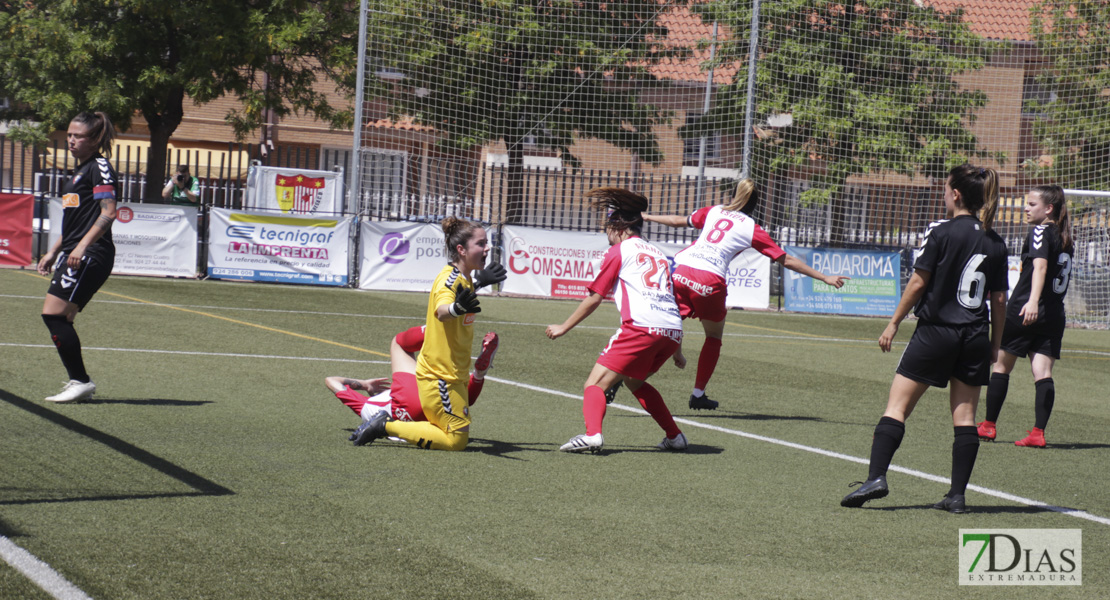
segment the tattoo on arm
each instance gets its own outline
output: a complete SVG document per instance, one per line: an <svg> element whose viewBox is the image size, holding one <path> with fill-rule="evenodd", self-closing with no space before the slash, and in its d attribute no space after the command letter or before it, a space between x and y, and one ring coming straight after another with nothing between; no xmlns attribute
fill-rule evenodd
<svg viewBox="0 0 1110 600"><path fill-rule="evenodd" d="M107 229L112 225L113 219L102 215L97 219L96 224L99 224L102 228Z"/></svg>
<svg viewBox="0 0 1110 600"><path fill-rule="evenodd" d="M354 390L360 390L364 389L360 382L357 380L346 378L344 378L341 383L344 385L349 387Z"/></svg>

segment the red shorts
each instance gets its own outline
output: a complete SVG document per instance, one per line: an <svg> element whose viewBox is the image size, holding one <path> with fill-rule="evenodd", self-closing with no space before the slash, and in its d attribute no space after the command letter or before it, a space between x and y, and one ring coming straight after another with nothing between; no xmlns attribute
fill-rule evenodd
<svg viewBox="0 0 1110 600"><path fill-rule="evenodd" d="M619 374L639 380L645 380L654 373L679 349L683 331L674 329L646 329L630 325L622 325L598 358L597 363Z"/></svg>
<svg viewBox="0 0 1110 600"><path fill-rule="evenodd" d="M716 322L725 320L727 313L726 301L727 293L727 284L724 278L716 274L679 264L673 274L674 293L682 318L696 318Z"/></svg>
<svg viewBox="0 0 1110 600"><path fill-rule="evenodd" d="M403 421L427 421L419 401L414 374L397 372L393 374L389 396L391 413L396 420ZM380 404L372 398L348 387L334 395L361 417L363 407L368 403L382 406L386 403Z"/></svg>
<svg viewBox="0 0 1110 600"><path fill-rule="evenodd" d="M427 421L420 401L415 374L398 372L393 374L391 388L393 416L396 420L405 421Z"/></svg>

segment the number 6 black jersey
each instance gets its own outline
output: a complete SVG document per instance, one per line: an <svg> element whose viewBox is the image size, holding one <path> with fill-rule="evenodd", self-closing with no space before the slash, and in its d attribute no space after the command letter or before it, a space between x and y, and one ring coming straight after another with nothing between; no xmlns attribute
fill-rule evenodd
<svg viewBox="0 0 1110 600"><path fill-rule="evenodd" d="M919 319L930 322L956 325L976 323L989 323L989 293L1007 290L1007 250L1003 239L992 231L986 229L975 216L961 215L951 219L932 223L926 233L921 253L913 268L929 272L931 276L924 293L914 311Z"/></svg>
<svg viewBox="0 0 1110 600"><path fill-rule="evenodd" d="M1041 258L1047 261L1047 270L1043 287L1038 306L1038 321L1047 322L1065 319L1064 298L1069 285L1071 266L1071 255L1063 250L1058 228L1052 222L1031 227L1023 246L1022 253L1021 274L1010 298L1007 310L1007 319L1019 322L1023 321L1020 315L1021 308L1028 302L1032 288L1033 266L1034 259Z"/></svg>
<svg viewBox="0 0 1110 600"><path fill-rule="evenodd" d="M68 253L74 249L100 216L101 212L100 201L105 200L116 200L118 179L108 160L97 154L76 167L73 177L62 188L63 216L61 229L62 241L61 251ZM95 242L87 248L86 255L93 255L104 260L114 260L115 250L110 228Z"/></svg>

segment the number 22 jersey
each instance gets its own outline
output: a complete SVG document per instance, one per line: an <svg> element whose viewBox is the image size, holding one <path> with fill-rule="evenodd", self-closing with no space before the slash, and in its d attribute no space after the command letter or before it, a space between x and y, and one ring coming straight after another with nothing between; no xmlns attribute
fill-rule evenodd
<svg viewBox="0 0 1110 600"><path fill-rule="evenodd" d="M621 323L644 328L656 328L682 331L679 310L674 298L669 263L664 253L655 246L639 237L631 237L612 247L605 254L598 275L587 289L604 297L611 292L621 314Z"/></svg>

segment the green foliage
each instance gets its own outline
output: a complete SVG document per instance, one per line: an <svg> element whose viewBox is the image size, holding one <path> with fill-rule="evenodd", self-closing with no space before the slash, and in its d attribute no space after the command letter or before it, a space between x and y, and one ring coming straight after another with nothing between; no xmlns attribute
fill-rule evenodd
<svg viewBox="0 0 1110 600"><path fill-rule="evenodd" d="M652 128L668 120L668 113L639 99L642 88L656 80L647 67L665 58L680 55L681 50L664 48L655 41L666 38L666 29L658 23L659 15L633 3L584 4L567 0L460 2L389 0L373 4L368 20L368 44L374 64L404 72L405 78L396 89L392 80L370 78L368 96L390 97L391 118L409 118L444 134L440 145L462 151L500 139L512 153L520 149L526 136L535 136L538 145L559 149L568 165L577 164L569 149L575 136L601 139L653 163L663 159Z"/></svg>
<svg viewBox="0 0 1110 600"><path fill-rule="evenodd" d="M969 126L988 99L982 91L961 88L954 77L981 68L995 47L974 35L961 21L961 11L946 14L910 0L860 0L849 5L825 0L787 0L761 3L759 53L756 79L755 121L760 135L753 146L752 173L782 174L792 169L808 169L815 186L806 197L807 202L824 202L835 195L850 175L885 172L942 178L950 166L985 155ZM750 3L719 0L692 7L704 22L720 22L734 33L720 45L721 60L735 60L739 69L734 81L719 91L715 106L697 128L684 128L684 137L696 137L703 130L743 130L747 84L747 62L751 16ZM771 116L791 114L792 125L775 129L766 124Z"/></svg>
<svg viewBox="0 0 1110 600"><path fill-rule="evenodd" d="M47 0L33 3L0 4L0 29L5 41L0 46L0 95L13 99L13 108L1 117L35 120L39 125L25 125L26 134L42 138L51 130L62 127L80 110L102 110L109 114L119 128L128 128L135 113L140 113L150 126L153 143L164 142L182 120L182 99L187 95L201 104L229 94L241 100L243 108L226 115L239 137L261 125L268 110L280 117L292 113L310 113L336 127L351 125L350 110L333 106L313 85L322 78L332 79L348 92L352 88L355 54L351 38L357 30L357 16L343 0L263 0L258 2L130 0L87 1Z"/></svg>
<svg viewBox="0 0 1110 600"><path fill-rule="evenodd" d="M1107 92L1110 88L1110 0L1069 1L1049 0L1032 9L1032 30L1039 49L1049 65L1038 77L1038 82L1054 92L1054 98L1030 100L1028 108L1040 114L1034 124L1034 134L1051 160L1043 165L1033 159L1024 165L1034 172L1068 187L1093 190L1110 190L1110 96Z"/></svg>

